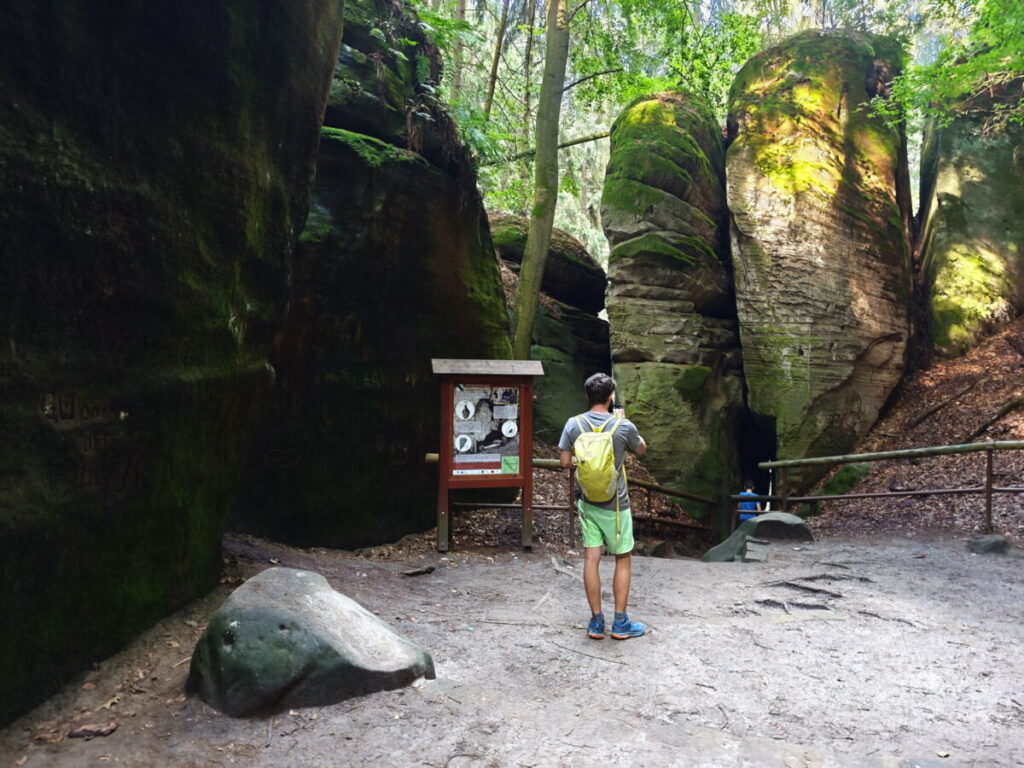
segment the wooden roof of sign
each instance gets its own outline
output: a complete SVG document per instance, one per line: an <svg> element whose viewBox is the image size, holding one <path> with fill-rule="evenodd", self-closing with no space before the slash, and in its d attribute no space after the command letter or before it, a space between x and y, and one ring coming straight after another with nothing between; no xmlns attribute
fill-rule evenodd
<svg viewBox="0 0 1024 768"><path fill-rule="evenodd" d="M466 359L432 359L433 374L477 375L530 376L544 376L542 361L532 360L488 360Z"/></svg>

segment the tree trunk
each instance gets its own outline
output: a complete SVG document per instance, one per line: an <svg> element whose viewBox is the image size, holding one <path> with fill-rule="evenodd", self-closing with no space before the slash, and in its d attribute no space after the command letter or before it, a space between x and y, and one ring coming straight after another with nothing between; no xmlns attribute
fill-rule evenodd
<svg viewBox="0 0 1024 768"><path fill-rule="evenodd" d="M464 56L462 40L457 40L454 47L453 56L453 74L451 96L451 101L456 101L460 96L462 85L463 55ZM455 17L457 21L464 22L466 17L466 0L457 0Z"/></svg>
<svg viewBox="0 0 1024 768"><path fill-rule="evenodd" d="M537 0L527 0L530 6L525 55L524 78L524 112L523 133L525 146L530 146L530 134L531 112L530 104L531 84L532 53L536 16Z"/></svg>
<svg viewBox="0 0 1024 768"><path fill-rule="evenodd" d="M501 55L506 29L510 0L504 0L501 14L498 26L494 51L492 61L484 107L484 115L488 120L491 111Z"/></svg>
<svg viewBox="0 0 1024 768"><path fill-rule="evenodd" d="M548 0L546 24L546 52L543 77L539 96L536 133L535 190L528 235L520 273L515 310L516 319L512 353L519 359L528 359L541 282L549 247L557 200L558 184L558 138L562 97L569 47L569 20L566 0Z"/></svg>

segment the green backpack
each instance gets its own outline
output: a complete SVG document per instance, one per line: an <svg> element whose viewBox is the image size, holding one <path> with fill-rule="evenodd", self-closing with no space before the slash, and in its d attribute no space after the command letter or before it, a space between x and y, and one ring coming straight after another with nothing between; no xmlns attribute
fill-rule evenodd
<svg viewBox="0 0 1024 768"><path fill-rule="evenodd" d="M595 425L584 417L577 416L576 420L580 433L573 445L573 452L577 462L576 471L577 480L587 501L602 503L617 497L618 473L615 464L613 435L623 419L610 419L603 424ZM586 431L584 424L590 428ZM611 428L605 429L614 422Z"/></svg>

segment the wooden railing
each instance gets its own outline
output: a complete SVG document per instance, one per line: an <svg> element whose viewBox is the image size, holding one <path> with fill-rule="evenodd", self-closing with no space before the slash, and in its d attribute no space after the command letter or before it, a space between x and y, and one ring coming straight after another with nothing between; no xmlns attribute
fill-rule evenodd
<svg viewBox="0 0 1024 768"><path fill-rule="evenodd" d="M646 490L648 515L639 515L634 509L633 516L634 520L688 527L694 527L695 522L686 522L676 519L656 516L651 513L652 507L651 493L658 493L671 497L698 502L707 505L708 520L713 520L719 504L713 499L682 491L635 478L628 478L629 489L638 488ZM572 534L575 517L574 489L575 485L574 470L570 468L567 472L567 500L565 504L533 504L532 509L569 512L570 534ZM534 469L565 471L558 459L549 459L534 457L531 463ZM452 506L520 509L519 504L505 503L454 502ZM424 460L428 463L435 463L439 461L438 453L427 453Z"/></svg>
<svg viewBox="0 0 1024 768"><path fill-rule="evenodd" d="M1024 450L1024 441L997 441L992 442L937 446L870 453L762 462L757 465L762 469L777 470L777 495L740 496L736 495L729 498L735 501L779 501L784 512L793 504L839 500L941 495L985 494L985 525L988 532L992 532L992 500L995 493L1024 493L1024 487L998 487L994 485L993 456L997 451ZM945 488L899 491L803 496L790 496L786 470L791 468L800 467L921 458L948 455L957 455L976 452L986 452L986 469L983 485L958 488Z"/></svg>

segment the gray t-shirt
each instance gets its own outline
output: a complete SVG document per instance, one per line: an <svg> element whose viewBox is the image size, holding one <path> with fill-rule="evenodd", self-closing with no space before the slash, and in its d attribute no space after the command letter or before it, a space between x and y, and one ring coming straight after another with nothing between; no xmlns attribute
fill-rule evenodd
<svg viewBox="0 0 1024 768"><path fill-rule="evenodd" d="M627 449L635 453L641 438L636 427L629 419L623 419L613 434L613 439L616 467L621 470ZM574 442L581 432L576 417L572 417L565 423L559 442L559 450L572 451ZM601 425L613 418L612 414L589 411L579 416L588 432L587 421L595 425ZM629 509L630 505L624 473L619 472L619 510ZM607 502L598 503L590 502L595 506L611 510L616 509L616 501L613 499Z"/></svg>

